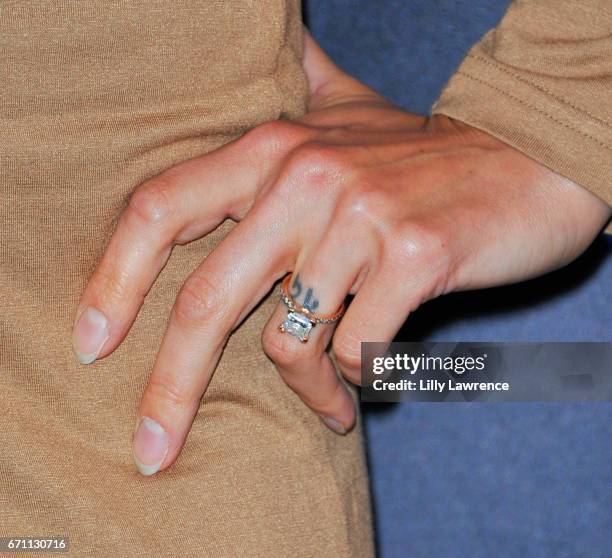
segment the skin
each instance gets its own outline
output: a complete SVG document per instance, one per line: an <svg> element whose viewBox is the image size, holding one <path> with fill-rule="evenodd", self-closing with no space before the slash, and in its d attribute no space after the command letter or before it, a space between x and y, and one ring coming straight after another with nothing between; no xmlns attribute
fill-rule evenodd
<svg viewBox="0 0 612 558"><path fill-rule="evenodd" d="M440 115L426 118L403 111L336 67L307 34L304 64L312 93L309 113L297 121L265 123L218 150L180 164L145 183L135 191L102 258L82 295L75 319L74 349L84 364L111 354L126 336L151 285L169 257L173 246L203 237L227 218L240 222L188 278L178 294L138 414L140 421L134 437L134 457L139 470L148 476L171 465L178 456L228 336L278 280L292 271L291 292L297 302L321 313L334 312L349 294L356 295L339 323L316 325L307 344L277 329L288 313L281 302L262 333L263 349L275 363L284 380L333 431L345 434L355 423L354 403L327 351L331 347L341 374L350 382L360 382L360 341L391 341L410 313L425 301L452 291L486 287L524 280L565 265L583 252L610 218L610 207L592 194L482 131Z"/></svg>

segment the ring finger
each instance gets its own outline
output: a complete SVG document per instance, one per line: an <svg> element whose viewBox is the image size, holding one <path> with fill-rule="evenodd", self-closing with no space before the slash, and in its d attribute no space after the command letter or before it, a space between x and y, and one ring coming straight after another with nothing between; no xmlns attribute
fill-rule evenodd
<svg viewBox="0 0 612 558"><path fill-rule="evenodd" d="M264 330L262 341L265 352L274 362L283 379L320 418L326 425L337 433L345 434L355 423L355 406L353 398L337 373L334 365L326 351L337 323L319 323L311 327L309 320L299 312L292 312L282 300L273 313ZM295 303L318 315L332 314L336 312L354 285L364 265L362 251L352 251L353 243L345 242L339 235L327 234L315 249L304 257L300 257L288 285L287 291Z"/></svg>

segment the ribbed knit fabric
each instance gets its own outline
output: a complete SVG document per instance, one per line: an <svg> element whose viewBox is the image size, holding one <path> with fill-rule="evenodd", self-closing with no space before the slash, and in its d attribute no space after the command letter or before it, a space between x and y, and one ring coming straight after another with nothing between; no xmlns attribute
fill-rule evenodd
<svg viewBox="0 0 612 558"><path fill-rule="evenodd" d="M133 189L141 182L176 163L214 149L267 120L297 117L305 112L308 90L301 65L302 33L299 1L155 0L84 2L76 0L5 1L0 10L0 536L69 536L72 557L372 557L369 502L360 425L345 438L329 432L282 381L261 350L260 333L278 298L275 292L232 336L198 413L182 454L170 469L147 479L138 474L132 463L131 442L139 402L176 295L184 279L231 228L229 223L200 241L177 247L152 289L128 337L114 354L88 367L78 364L71 350L71 329L77 302Z"/></svg>
<svg viewBox="0 0 612 558"><path fill-rule="evenodd" d="M518 0L513 2L501 23L474 46L433 107L432 112L445 114L487 131L558 173L567 177L612 204L612 3L598 0Z"/></svg>

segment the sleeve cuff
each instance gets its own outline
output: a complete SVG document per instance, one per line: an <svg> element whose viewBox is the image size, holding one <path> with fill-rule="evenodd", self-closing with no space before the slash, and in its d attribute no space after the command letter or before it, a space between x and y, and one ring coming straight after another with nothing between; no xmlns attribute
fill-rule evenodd
<svg viewBox="0 0 612 558"><path fill-rule="evenodd" d="M554 171L568 178L597 195L608 204L612 206L612 125L590 115L521 74L498 62L472 50L451 79L432 108L431 114L443 114L483 130L512 146ZM612 234L612 222L606 231Z"/></svg>

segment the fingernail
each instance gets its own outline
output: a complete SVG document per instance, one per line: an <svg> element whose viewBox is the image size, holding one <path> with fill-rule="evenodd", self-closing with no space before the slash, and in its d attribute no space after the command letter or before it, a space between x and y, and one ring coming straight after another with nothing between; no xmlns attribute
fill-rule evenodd
<svg viewBox="0 0 612 558"><path fill-rule="evenodd" d="M133 458L136 466L141 474L147 476L155 474L159 469L167 454L169 445L169 438L163 427L153 420L148 417L142 417L135 432L133 440Z"/></svg>
<svg viewBox="0 0 612 558"><path fill-rule="evenodd" d="M101 312L94 308L89 307L84 310L77 321L74 331L73 344L74 353L82 364L90 364L95 361L104 345L109 337L108 321L105 316Z"/></svg>
<svg viewBox="0 0 612 558"><path fill-rule="evenodd" d="M325 425L338 434L343 435L347 434L347 429L337 420L323 415L319 415L320 418Z"/></svg>

